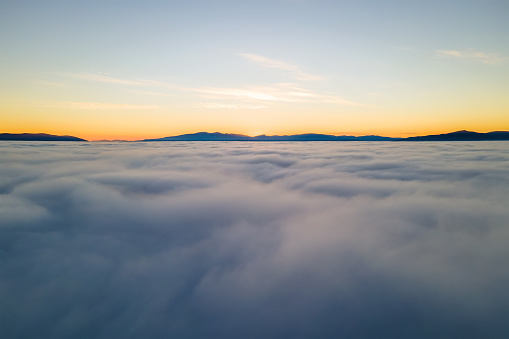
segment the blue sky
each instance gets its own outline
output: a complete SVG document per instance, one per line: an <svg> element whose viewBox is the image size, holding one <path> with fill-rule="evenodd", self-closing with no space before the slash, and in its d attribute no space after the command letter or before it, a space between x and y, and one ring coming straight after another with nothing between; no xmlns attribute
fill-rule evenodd
<svg viewBox="0 0 509 339"><path fill-rule="evenodd" d="M310 132L395 135L399 133L440 132L466 128L482 131L509 128L509 101L504 94L509 86L508 62L509 2L484 0L440 1L330 1L314 0L210 1L5 1L0 3L0 39L3 45L0 68L0 88L7 99L0 106L4 126L10 131L31 131L66 132L92 137L148 137L203 130L255 134Z"/></svg>

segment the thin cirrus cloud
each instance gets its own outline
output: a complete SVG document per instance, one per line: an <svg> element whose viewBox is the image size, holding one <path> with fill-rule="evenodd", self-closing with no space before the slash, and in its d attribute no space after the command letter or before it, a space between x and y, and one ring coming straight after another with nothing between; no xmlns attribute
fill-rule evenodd
<svg viewBox="0 0 509 339"><path fill-rule="evenodd" d="M139 110L156 109L160 107L156 105L145 105L123 104L104 103L94 102L62 102L53 105L63 108L70 108L88 110Z"/></svg>
<svg viewBox="0 0 509 339"><path fill-rule="evenodd" d="M436 50L434 54L438 57L452 58L459 59L465 59L476 60L486 64L494 64L499 62L505 59L505 58L497 54L481 52L473 51L448 50Z"/></svg>
<svg viewBox="0 0 509 339"><path fill-rule="evenodd" d="M268 102L305 103L327 103L350 106L371 107L370 105L350 101L338 96L332 95L318 94L311 90L296 86L295 84L282 83L271 86L264 86L245 88L199 88L194 90L209 98L226 100L234 98L238 99L262 101Z"/></svg>
<svg viewBox="0 0 509 339"><path fill-rule="evenodd" d="M166 96L170 95L168 93L158 92L150 91L146 91L130 90L129 92L136 94L138 94L150 96Z"/></svg>
<svg viewBox="0 0 509 339"><path fill-rule="evenodd" d="M75 78L88 81L99 82L118 84L129 85L146 85L150 83L143 81L139 81L129 80L111 77L106 75L94 73L69 73L65 75Z"/></svg>
<svg viewBox="0 0 509 339"><path fill-rule="evenodd" d="M240 53L239 55L250 61L251 61L261 66L268 68L276 69L285 71L289 73L298 80L305 81L312 81L323 80L323 77L307 73L301 70L298 66L277 60L271 59L260 55L247 53Z"/></svg>
<svg viewBox="0 0 509 339"><path fill-rule="evenodd" d="M36 80L32 82L37 85L47 86L58 87L66 87L67 85L63 83L59 82L42 80Z"/></svg>
<svg viewBox="0 0 509 339"><path fill-rule="evenodd" d="M199 103L198 103L197 107L201 108L214 109L229 109L233 110L242 109L254 110L261 109L266 109L267 107L268 106L258 105L236 104L231 104L212 102L201 102Z"/></svg>
<svg viewBox="0 0 509 339"><path fill-rule="evenodd" d="M272 102L295 103L325 103L349 106L368 107L372 106L348 100L336 95L318 93L292 83L280 83L266 86L226 87L186 87L159 81L149 80L135 80L112 77L108 75L93 73L71 73L65 75L79 79L89 81L131 86L143 86L148 89L131 91L141 95L154 96L164 96L169 94L154 91L154 89L196 93L206 99L229 101L224 103L214 104L199 104L204 108L229 109L258 109L267 107L263 103ZM240 56L263 67L285 71L297 80L304 81L317 81L325 78L304 72L296 65L272 59L257 54L239 53ZM63 103L64 106L88 109L139 109L157 108L157 106L143 105L121 105L90 103ZM260 104L253 104L253 102L260 102Z"/></svg>
<svg viewBox="0 0 509 339"><path fill-rule="evenodd" d="M185 90L186 88L173 84L165 82L158 81L146 79L127 79L115 77L98 73L83 72L81 73L66 73L62 75L77 79L89 81L94 82L115 84L120 85L143 86L147 88L159 88L179 90ZM151 91L139 91L138 94L155 95L165 95L165 93L158 93Z"/></svg>
<svg viewBox="0 0 509 339"><path fill-rule="evenodd" d="M99 74L89 73L77 73L69 76L89 81L102 82L124 85L146 86L148 88L156 88L175 91L197 93L205 98L217 100L230 100L270 102L282 102L291 103L300 102L327 103L340 105L364 107L373 107L345 99L339 96L328 94L320 94L292 83L280 83L268 86L234 87L230 88L216 87L185 87L163 82L150 80L130 80L111 77ZM101 105L97 103L62 103L62 106L91 109L95 108L99 109ZM235 103L224 103L220 105L215 105L214 108L236 108L259 107L263 105L247 105L244 103L233 102ZM150 96L166 96L168 93L150 91L143 91L135 90L134 92L138 94ZM156 106L144 105L126 105L123 107L132 109L139 108L157 108ZM110 105L110 109L117 107L122 110L121 104L114 105L112 104L102 104L104 108L100 109L107 109L106 105Z"/></svg>

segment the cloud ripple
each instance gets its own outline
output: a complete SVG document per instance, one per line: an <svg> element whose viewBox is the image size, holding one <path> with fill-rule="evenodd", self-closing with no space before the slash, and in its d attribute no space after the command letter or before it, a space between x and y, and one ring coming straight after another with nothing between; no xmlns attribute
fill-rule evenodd
<svg viewBox="0 0 509 339"><path fill-rule="evenodd" d="M5 142L0 145L0 247L1 253L0 332L4 338L288 338L507 338L509 303L508 296L509 156L505 142L449 143L374 143L352 142L269 143L216 142L118 143L39 143Z"/></svg>

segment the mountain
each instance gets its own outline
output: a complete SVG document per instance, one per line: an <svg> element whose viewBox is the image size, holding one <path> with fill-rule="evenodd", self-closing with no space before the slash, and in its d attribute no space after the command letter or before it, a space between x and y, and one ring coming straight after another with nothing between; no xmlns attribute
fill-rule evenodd
<svg viewBox="0 0 509 339"><path fill-rule="evenodd" d="M140 141L250 141L251 137L243 135L237 134L225 134L216 132L216 133L199 132L199 133L179 135L177 136L172 136L156 139L146 139Z"/></svg>
<svg viewBox="0 0 509 339"><path fill-rule="evenodd" d="M322 134L315 134L311 133L307 134L289 135L275 135L269 136L265 135L261 135L253 137L237 134L226 134L217 132L213 133L203 132L173 136L155 139L147 139L139 141L472 141L495 140L509 140L509 132L505 131L497 131L485 133L480 133L462 130L450 133L434 135L430 135L402 138L395 138L372 135L364 136L338 136Z"/></svg>
<svg viewBox="0 0 509 339"><path fill-rule="evenodd" d="M443 134L412 137L401 139L401 141L478 141L501 140L509 140L509 132L505 131L497 131L485 133L480 133L463 130L454 132Z"/></svg>
<svg viewBox="0 0 509 339"><path fill-rule="evenodd" d="M202 132L161 138L140 140L141 141L468 141L509 140L509 131L497 131L485 133L480 133L462 130L450 133L402 138L395 138L372 135L364 136L338 136L323 134L313 134L313 133L293 135L271 135L273 136L261 135L252 137L239 134L232 134L215 132L215 133ZM71 136L60 136L41 133L37 134L24 133L20 134L0 133L0 140L25 141L76 141L87 142L87 140Z"/></svg>
<svg viewBox="0 0 509 339"><path fill-rule="evenodd" d="M321 134L310 134L288 135L278 136L280 135L269 136L265 135L261 135L253 137L237 134L226 134L215 132L216 133L199 132L199 133L179 135L180 136L173 136L156 139L146 139L140 141L356 141L354 140L363 141L382 141L397 140L393 138L377 136L363 136L359 137L351 136L337 136Z"/></svg>
<svg viewBox="0 0 509 339"><path fill-rule="evenodd" d="M384 141L393 140L393 138L377 136L363 136L359 137L351 136L337 136L321 134L301 134L297 135L271 136L262 135L251 138L254 141Z"/></svg>
<svg viewBox="0 0 509 339"><path fill-rule="evenodd" d="M42 133L35 134L27 133L18 134L4 133L0 133L0 140L23 141L76 141L87 142L87 140L71 136L60 136Z"/></svg>

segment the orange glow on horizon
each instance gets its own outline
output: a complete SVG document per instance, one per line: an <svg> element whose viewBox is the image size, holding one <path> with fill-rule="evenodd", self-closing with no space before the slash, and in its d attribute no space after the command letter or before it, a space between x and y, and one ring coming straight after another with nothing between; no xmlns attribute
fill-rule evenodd
<svg viewBox="0 0 509 339"><path fill-rule="evenodd" d="M126 112L116 111L112 112L54 109L43 106L25 106L19 103L0 107L0 112L10 112L0 116L1 133L40 133L75 136L89 141L108 140L120 140L133 141L147 139L153 139L200 132L241 134L251 136L264 135L291 135L309 133L336 135L349 135L353 136L376 135L388 137L405 137L448 133L460 130L466 130L484 133L494 131L509 130L509 121L502 110L494 108L489 115L481 116L473 109L466 116L464 112L441 109L426 115L422 112L414 112L411 117L403 110L385 108L378 111L367 109L340 112L330 109L314 112L312 116L308 110L296 111L289 107L253 114L249 111L233 110L218 111L194 110L173 112L171 108L159 111L135 112Z"/></svg>
<svg viewBox="0 0 509 339"><path fill-rule="evenodd" d="M332 132L322 131L296 130L266 133L262 132L250 132L211 129L207 130L196 130L190 131L186 130L163 133L149 133L145 134L131 133L117 133L113 134L99 133L80 133L77 131L65 131L58 129L53 129L43 130L40 128L31 130L19 129L12 129L0 131L0 133L11 133L15 134L28 133L38 134L41 133L64 136L72 136L84 139L88 141L100 141L104 140L109 141L135 141L147 139L155 139L186 134L191 134L201 132L216 133L214 132L245 135L253 137L261 135L289 135L313 133L318 134L323 134L339 136L358 136L375 135L387 137L407 137L450 133L460 130L467 130L482 133L504 130L508 129L476 129L459 127L447 129L446 128L431 130L416 130L409 132L395 132L366 130L366 131L339 131Z"/></svg>

